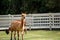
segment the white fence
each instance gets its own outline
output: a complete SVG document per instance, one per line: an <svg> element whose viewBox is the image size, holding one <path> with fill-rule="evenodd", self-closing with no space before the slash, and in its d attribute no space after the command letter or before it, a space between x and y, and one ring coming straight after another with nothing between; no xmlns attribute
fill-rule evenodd
<svg viewBox="0 0 60 40"><path fill-rule="evenodd" d="M37 29L44 28L49 28L51 30L53 28L60 28L60 13L46 13L42 14L29 14L26 16L26 20L27 24L26 25L27 28ZM10 23L14 20L19 20L21 16L19 15L0 15L0 30L4 29L8 29L10 25Z"/></svg>

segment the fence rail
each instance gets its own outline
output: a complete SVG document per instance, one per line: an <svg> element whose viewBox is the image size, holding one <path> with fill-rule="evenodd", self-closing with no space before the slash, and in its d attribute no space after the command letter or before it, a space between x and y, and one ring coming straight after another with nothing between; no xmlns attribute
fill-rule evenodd
<svg viewBox="0 0 60 40"><path fill-rule="evenodd" d="M42 14L28 14L26 17L26 23L27 21L26 27L29 28L35 29L42 28L49 28L51 30L53 28L60 28L60 13L46 13ZM21 16L22 15L0 15L0 30L7 29L9 28L10 24L13 20L20 20Z"/></svg>

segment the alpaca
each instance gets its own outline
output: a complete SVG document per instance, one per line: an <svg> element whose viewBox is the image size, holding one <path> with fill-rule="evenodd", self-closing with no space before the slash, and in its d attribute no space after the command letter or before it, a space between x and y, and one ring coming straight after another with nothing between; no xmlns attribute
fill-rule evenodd
<svg viewBox="0 0 60 40"><path fill-rule="evenodd" d="M19 40L19 32L23 33L22 34L22 40L23 40L24 32L28 31L27 30L26 26L25 28L26 23L25 16L26 18L26 13L22 13L21 18L21 20L16 20L11 23L11 25L7 31L6 29L6 32L8 35L10 30L11 32L11 39L9 40L12 40L12 34L14 31L14 40L16 40L16 33L17 31L18 39Z"/></svg>

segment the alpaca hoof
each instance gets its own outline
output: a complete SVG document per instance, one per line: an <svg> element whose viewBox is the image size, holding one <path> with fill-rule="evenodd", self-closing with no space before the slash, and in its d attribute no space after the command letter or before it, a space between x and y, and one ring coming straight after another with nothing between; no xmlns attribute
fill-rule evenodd
<svg viewBox="0 0 60 40"><path fill-rule="evenodd" d="M16 40L16 39L17 38L13 39Z"/></svg>
<svg viewBox="0 0 60 40"><path fill-rule="evenodd" d="M11 38L10 40L12 40Z"/></svg>

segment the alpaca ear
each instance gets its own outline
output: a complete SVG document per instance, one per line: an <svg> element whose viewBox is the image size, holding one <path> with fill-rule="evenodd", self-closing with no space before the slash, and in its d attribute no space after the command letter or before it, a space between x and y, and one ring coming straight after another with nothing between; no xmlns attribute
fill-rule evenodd
<svg viewBox="0 0 60 40"><path fill-rule="evenodd" d="M9 34L9 30L5 30L6 34Z"/></svg>

